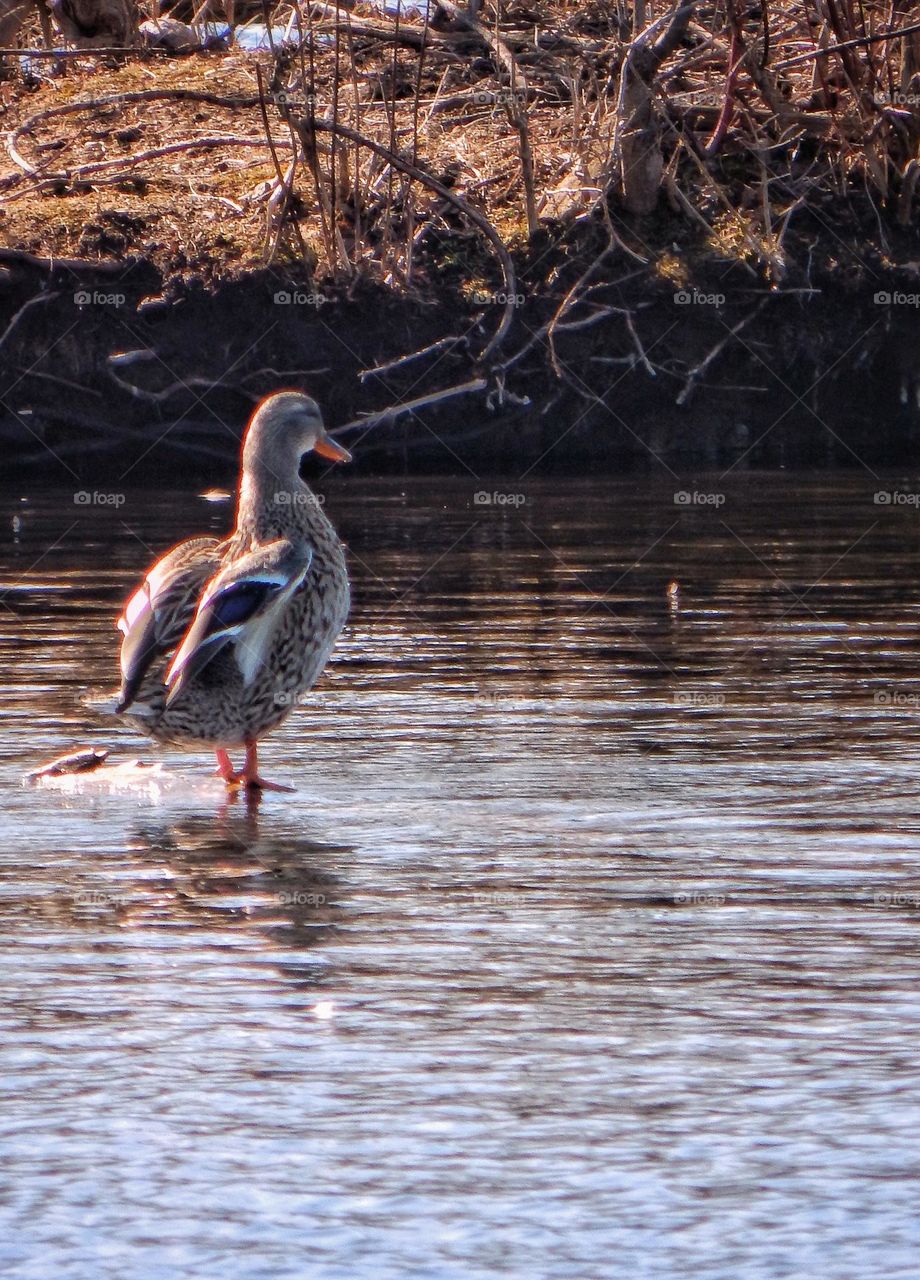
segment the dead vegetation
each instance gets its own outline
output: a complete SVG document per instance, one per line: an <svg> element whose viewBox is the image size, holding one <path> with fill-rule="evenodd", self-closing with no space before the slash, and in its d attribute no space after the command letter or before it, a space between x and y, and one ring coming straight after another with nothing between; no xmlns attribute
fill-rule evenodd
<svg viewBox="0 0 920 1280"><path fill-rule="evenodd" d="M1 87L9 164L0 181L0 222L6 243L34 254L95 261L140 254L168 273L195 272L207 282L254 267L274 266L346 288L367 281L425 299L444 280L489 321L456 387L432 386L430 396L484 389L500 404L509 396L507 375L541 343L559 379L565 375L555 346L562 337L616 320L632 364L654 377L659 367L641 339L634 309L617 305L609 290L632 271L682 287L700 259L730 263L765 291L810 286L815 236L841 237L840 209L852 205L869 214L880 253L913 224L920 166L920 5L824 0L811 4L768 2L582 4L537 0L462 6L438 0L425 10L395 13L316 1L296 7L173 10L173 19L264 19L272 33L261 52L232 47L180 57L151 48L35 57ZM541 291L550 302L538 327L522 333L514 321L522 298ZM688 368L678 395L687 398L724 344ZM587 257L571 249L586 226Z"/></svg>
<svg viewBox="0 0 920 1280"><path fill-rule="evenodd" d="M124 58L103 67L87 58L32 60L28 96L7 85L7 124L18 124L10 154L18 169L3 180L5 206L37 191L80 196L86 186L164 182L161 147L99 151L91 117L123 115L126 130L137 122L133 98L117 94L117 81L184 83L196 90L229 88L238 101L215 102L211 139L226 136L225 147L270 145L269 165L282 189L273 251L315 236L323 267L332 271L379 270L384 278L411 282L419 237L437 220L422 179L397 168L400 157L439 176L485 211L507 244L536 234L542 222L583 216L609 197L628 214L645 215L665 196L679 216L703 222L713 241L725 240L726 221L749 258L773 280L785 272L784 239L791 218L816 188L844 193L857 187L910 222L917 180L920 128L920 20L911 23L912 9L827 0L814 7L784 4L648 5L505 4L473 12L441 0L422 17L316 3L294 10L282 5L269 15L279 43L274 52L195 55L168 69L162 56L134 51L136 76L130 77ZM189 181L217 187L226 154L207 164L196 134L162 143L187 156ZM296 139L295 117L338 141L305 148ZM227 105L243 123L244 142L224 127L216 109ZM289 179L277 175L286 151L298 158ZM17 144L25 138L34 149L31 160Z"/></svg>

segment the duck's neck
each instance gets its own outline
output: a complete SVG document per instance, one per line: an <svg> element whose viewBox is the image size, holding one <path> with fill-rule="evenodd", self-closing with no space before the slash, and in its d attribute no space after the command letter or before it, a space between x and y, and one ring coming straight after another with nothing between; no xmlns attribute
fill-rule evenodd
<svg viewBox="0 0 920 1280"><path fill-rule="evenodd" d="M299 482L299 470L302 451L289 435L285 436L270 428L271 424L255 422L249 429L243 447L241 462L241 474L244 479L249 478L251 487L258 497L267 494L270 499L277 492L293 489Z"/></svg>
<svg viewBox="0 0 920 1280"><path fill-rule="evenodd" d="M295 532L308 536L326 526L327 522L313 493L299 475L300 455L292 453L289 457L280 457L276 454L269 460L260 455L247 456L248 450L244 454L238 501L235 539L248 546L264 543Z"/></svg>

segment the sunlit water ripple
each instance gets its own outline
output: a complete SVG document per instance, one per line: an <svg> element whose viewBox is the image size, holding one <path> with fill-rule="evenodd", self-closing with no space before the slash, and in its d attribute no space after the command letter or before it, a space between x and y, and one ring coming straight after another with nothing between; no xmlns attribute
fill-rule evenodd
<svg viewBox="0 0 920 1280"><path fill-rule="evenodd" d="M72 494L5 490L0 501L0 662L5 750L0 835L0 1092L0 1274L22 1280L235 1276L240 1280L626 1276L740 1280L917 1276L920 987L917 744L920 529L916 508L873 505L874 479L736 476L697 484L726 493L722 507L675 506L673 487L637 479L527 483L523 507L479 507L462 481L335 479L325 507L349 543L355 600L352 622L320 687L264 747L266 769L298 790L252 807L227 801L204 756L170 754L87 712L84 695L115 684L117 606L152 555L188 533L226 527L229 507L133 492L119 509L74 507ZM82 743L111 746L114 759L166 759L175 781L113 792L26 788L20 778L39 762Z"/></svg>

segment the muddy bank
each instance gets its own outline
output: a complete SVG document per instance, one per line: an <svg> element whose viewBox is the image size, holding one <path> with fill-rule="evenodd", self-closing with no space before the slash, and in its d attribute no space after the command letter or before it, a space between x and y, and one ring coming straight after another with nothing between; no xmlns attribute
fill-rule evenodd
<svg viewBox="0 0 920 1280"><path fill-rule="evenodd" d="M151 263L53 263L11 251L0 251L1 436L5 473L37 470L53 481L131 476L133 482L232 475L242 426L256 399L281 385L306 387L319 399L332 427L473 380L478 389L345 435L361 466L387 469L555 470L700 465L871 465L911 463L920 448L919 285L912 288L910 274L873 267L771 290L737 268L668 281L657 266L639 269L627 259L611 263L599 274L604 312L586 307L545 333L568 282L585 269L586 249L568 269L558 246L551 247L561 264L554 286L533 289L525 263L507 339L492 361L475 362L503 314L503 297L452 288L448 273L424 300L365 284L349 293L281 269L254 271L210 289L188 272L165 283ZM367 372L430 346L433 351L376 374Z"/></svg>
<svg viewBox="0 0 920 1280"><path fill-rule="evenodd" d="M0 181L0 419L5 466L92 488L94 481L218 480L233 475L241 428L258 398L282 386L308 387L356 453L359 467L524 472L531 470L912 464L917 452L918 176L920 55L907 29L868 36L840 21L819 30L795 5L736 15L726 31L724 6L683 3L644 29L644 6L497 7L496 29L442 0L425 19L363 14L317 3L295 41L277 49L232 47L182 56L127 49L122 57L68 56L65 66L22 66L0 88L8 163Z"/></svg>

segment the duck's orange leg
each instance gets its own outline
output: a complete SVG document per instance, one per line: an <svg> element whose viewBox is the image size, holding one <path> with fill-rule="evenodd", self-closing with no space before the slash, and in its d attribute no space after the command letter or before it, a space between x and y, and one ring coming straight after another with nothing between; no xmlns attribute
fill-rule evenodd
<svg viewBox="0 0 920 1280"><path fill-rule="evenodd" d="M294 788L270 782L261 778L258 771L257 741L247 742L246 758L243 770L235 776L239 782L248 789L277 791L278 792L293 792Z"/></svg>
<svg viewBox="0 0 920 1280"><path fill-rule="evenodd" d="M238 781L238 777L228 753L225 749L216 749L215 753L217 760L217 769L214 771L229 784L233 784Z"/></svg>

